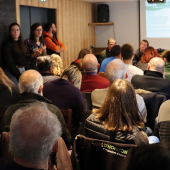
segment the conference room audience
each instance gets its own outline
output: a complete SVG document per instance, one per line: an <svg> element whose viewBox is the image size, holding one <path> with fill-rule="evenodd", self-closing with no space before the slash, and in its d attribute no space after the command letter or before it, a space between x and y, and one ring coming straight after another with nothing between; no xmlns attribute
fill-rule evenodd
<svg viewBox="0 0 170 170"><path fill-rule="evenodd" d="M112 38L111 37L108 41L107 45L108 47L100 53L99 58L98 56L98 61L101 66L102 61L106 58L109 57L113 56L112 55L111 52L111 48L116 44L116 40Z"/></svg>
<svg viewBox="0 0 170 170"><path fill-rule="evenodd" d="M62 60L60 56L56 54L52 54L51 57L53 65L53 71L54 75L59 76L62 74L63 70L63 64Z"/></svg>
<svg viewBox="0 0 170 170"><path fill-rule="evenodd" d="M136 148L135 152L134 153L127 169L128 170L152 170L150 169L159 170L169 170L170 164L170 149L169 145L165 144L166 143L162 143L160 144L156 144L148 145Z"/></svg>
<svg viewBox="0 0 170 170"><path fill-rule="evenodd" d="M5 126L4 123L4 116L5 112L9 106L14 104L18 102L20 98L20 93L18 89L14 84L5 74L1 68L0 69L0 133L1 133L5 130L4 127Z"/></svg>
<svg viewBox="0 0 170 170"><path fill-rule="evenodd" d="M140 61L138 62L136 66L142 70L145 71L147 69L149 61L153 58L156 57L160 57L161 59L161 57L157 51L157 50L150 46L148 47L147 47L143 53Z"/></svg>
<svg viewBox="0 0 170 170"><path fill-rule="evenodd" d="M36 61L37 57L42 55L46 55L46 47L43 37L42 33L43 29L41 24L39 23L34 23L31 27L31 32L29 38L24 41L26 46L26 54L28 61L28 69L36 69Z"/></svg>
<svg viewBox="0 0 170 170"><path fill-rule="evenodd" d="M39 56L38 58L37 56L36 64L38 72L42 75L43 79L43 85L52 81L60 78L59 76L55 76L53 73L53 64L52 60L50 56Z"/></svg>
<svg viewBox="0 0 170 170"><path fill-rule="evenodd" d="M96 110L94 109L92 114L86 119L85 126L85 136L91 138L110 141L113 142L123 143L128 144L135 144L138 146L144 145L148 144L148 138L145 132L141 131L144 126L144 121L141 117L137 104L135 92L133 86L126 80L116 79L110 86L108 91L104 102L101 108Z"/></svg>
<svg viewBox="0 0 170 170"><path fill-rule="evenodd" d="M166 51L164 55L161 57L164 59L165 63L164 72L165 70L164 74L165 72L165 78L170 80L170 51Z"/></svg>
<svg viewBox="0 0 170 170"><path fill-rule="evenodd" d="M6 135L6 139L8 139L9 145L9 150L13 155L15 159L0 158L0 169L3 170L13 169L18 170L22 170L27 169L31 170L36 169L42 169L46 170L49 168L48 165L49 157L52 151L57 152L58 148L58 142L62 132L61 124L55 115L48 109L46 105L40 103L33 103L32 105L28 105L24 108L21 108L15 112L16 113L12 116L12 120L10 126L11 127L10 132Z"/></svg>
<svg viewBox="0 0 170 170"><path fill-rule="evenodd" d="M127 79L130 83L132 78L134 75L143 75L143 71L135 66L132 65L132 61L134 56L134 49L132 45L130 44L124 44L121 49L121 55L123 59L124 64L125 62L127 76L126 80Z"/></svg>
<svg viewBox="0 0 170 170"><path fill-rule="evenodd" d="M126 73L126 65L119 59L114 59L107 65L105 71L106 69L106 78L109 80L110 86L115 80L120 79L125 79ZM101 89L95 89L91 94L92 103L93 107L98 108L102 107L103 104L106 97L107 92L108 94L109 87ZM136 97L138 108L142 116L142 118L144 121L145 124L146 122L147 113L145 105L143 98L140 95L136 94Z"/></svg>
<svg viewBox="0 0 170 170"><path fill-rule="evenodd" d="M136 50L135 55L132 62L133 64L134 65L138 65L136 64L140 61L143 54L146 48L149 47L149 42L145 39L143 39L140 44L140 46L138 50Z"/></svg>
<svg viewBox="0 0 170 170"><path fill-rule="evenodd" d="M44 25L44 29L43 33L45 42L47 47L47 53L50 55L55 53L56 54L60 55L60 53L65 51L65 47L63 43L61 42L57 36L57 27L53 22L49 22Z"/></svg>
<svg viewBox="0 0 170 170"><path fill-rule="evenodd" d="M78 129L85 113L83 99L81 91L79 90L81 85L82 76L80 71L79 71L78 67L74 66L75 65L70 65L69 67L64 70L61 76L61 78L53 81L44 85L43 93L45 97L51 101L55 105L60 109L65 109L63 110L72 109L72 138L74 139L76 135Z"/></svg>
<svg viewBox="0 0 170 170"><path fill-rule="evenodd" d="M43 96L43 79L39 72L38 72L35 70L27 70L29 71L25 71L21 76L19 80L19 86L21 94L20 95L20 100L15 104L10 106L5 113L4 117L5 121L5 129L6 131L10 131L10 125L12 117L15 111L26 106L31 105L35 102L37 102L37 101L46 103L48 109L57 117L61 124L62 128L62 134L61 134L68 148L69 148L72 143L70 142L72 141L71 136L68 130L63 116L59 108L52 104L51 101L50 101L44 97ZM29 126L29 125L30 124L26 125Z"/></svg>
<svg viewBox="0 0 170 170"><path fill-rule="evenodd" d="M10 24L8 31L8 37L7 39L2 46L2 62L1 64L4 71L6 75L7 76L12 80L17 87L18 87L18 80L20 76L25 70L27 63L25 52L26 52L26 48L23 41L21 31L20 26L18 23L14 22L15 23Z"/></svg>
<svg viewBox="0 0 170 170"><path fill-rule="evenodd" d="M144 71L144 75L137 75L133 76L131 82L133 85L135 89L141 89L157 93L161 94L166 96L167 99L170 99L170 80L166 79L163 78L164 69L165 63L162 58L156 57L154 57L149 61L147 70Z"/></svg>
<svg viewBox="0 0 170 170"><path fill-rule="evenodd" d="M83 92L91 92L95 89L101 89L105 88L109 86L109 81L105 78L102 77L98 75L97 74L98 69L100 65L99 64L96 57L92 54L87 54L83 59L82 64L83 62L83 66L85 73L82 77L81 89L79 89Z"/></svg>
<svg viewBox="0 0 170 170"><path fill-rule="evenodd" d="M108 63L113 60L116 59L122 59L120 52L121 54L121 47L118 45L114 45L111 50L111 55L113 56L105 58L102 62L100 68L100 72L105 72L105 69Z"/></svg>
<svg viewBox="0 0 170 170"><path fill-rule="evenodd" d="M86 48L84 49L82 49L79 53L77 60L74 61L70 64L72 65L76 65L82 73L83 74L84 73L84 69L82 67L82 61L85 55L90 54L90 50Z"/></svg>

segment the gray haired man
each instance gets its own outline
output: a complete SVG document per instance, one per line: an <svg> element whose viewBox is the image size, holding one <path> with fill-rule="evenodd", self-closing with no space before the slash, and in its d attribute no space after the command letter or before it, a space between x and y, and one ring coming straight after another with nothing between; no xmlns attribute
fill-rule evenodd
<svg viewBox="0 0 170 170"><path fill-rule="evenodd" d="M57 152L58 145L57 141L61 134L61 127L60 123L57 118L54 114L50 112L45 104L38 102L36 102L24 108L19 109L13 114L12 119L10 126L10 132L7 137L9 140L9 149L14 156L14 160L0 159L0 168L7 170L8 169L16 169L21 170L30 169L41 169L48 170L48 160L50 155L52 151Z"/></svg>

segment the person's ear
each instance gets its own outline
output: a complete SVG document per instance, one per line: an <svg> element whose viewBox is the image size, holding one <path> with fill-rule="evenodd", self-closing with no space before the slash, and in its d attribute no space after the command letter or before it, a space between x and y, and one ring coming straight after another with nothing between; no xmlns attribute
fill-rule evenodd
<svg viewBox="0 0 170 170"><path fill-rule="evenodd" d="M10 132L5 132L5 138L7 143L10 143L10 135L9 137Z"/></svg>
<svg viewBox="0 0 170 170"><path fill-rule="evenodd" d="M125 79L129 78L128 77L128 74L126 72Z"/></svg>
<svg viewBox="0 0 170 170"><path fill-rule="evenodd" d="M150 63L148 63L147 70L150 70Z"/></svg>
<svg viewBox="0 0 170 170"><path fill-rule="evenodd" d="M166 64L167 60L164 56L164 59L163 59Z"/></svg>
<svg viewBox="0 0 170 170"><path fill-rule="evenodd" d="M56 154L58 151L58 142L57 140L53 147L53 150Z"/></svg>
<svg viewBox="0 0 170 170"><path fill-rule="evenodd" d="M133 52L132 60L134 58L135 54Z"/></svg>
<svg viewBox="0 0 170 170"><path fill-rule="evenodd" d="M165 77L165 70L162 71L163 77L164 79Z"/></svg>
<svg viewBox="0 0 170 170"><path fill-rule="evenodd" d="M100 68L100 64L98 62L97 68L99 69Z"/></svg>
<svg viewBox="0 0 170 170"><path fill-rule="evenodd" d="M42 84L39 88L38 93L41 94L42 94L43 86Z"/></svg>
<svg viewBox="0 0 170 170"><path fill-rule="evenodd" d="M53 71L53 66L50 66L50 70L49 68L50 74L54 75L52 74L54 74Z"/></svg>

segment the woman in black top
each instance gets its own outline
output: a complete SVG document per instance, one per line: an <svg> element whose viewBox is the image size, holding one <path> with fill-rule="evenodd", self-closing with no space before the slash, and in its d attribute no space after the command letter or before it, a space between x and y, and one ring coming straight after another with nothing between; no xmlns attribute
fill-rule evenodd
<svg viewBox="0 0 170 170"><path fill-rule="evenodd" d="M18 80L22 72L24 72L26 64L26 55L25 57L26 50L22 37L20 27L18 23L12 23L9 27L9 31L7 40L5 42L3 45L2 52L2 58L3 68L5 73L16 85L18 84L17 80Z"/></svg>

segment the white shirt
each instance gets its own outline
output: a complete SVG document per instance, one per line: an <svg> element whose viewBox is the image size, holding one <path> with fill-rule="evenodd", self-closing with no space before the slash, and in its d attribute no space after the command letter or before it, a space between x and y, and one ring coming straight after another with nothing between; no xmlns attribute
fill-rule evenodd
<svg viewBox="0 0 170 170"><path fill-rule="evenodd" d="M126 72L128 77L125 79L128 80L130 83L132 78L134 75L143 75L143 71L135 66L129 64L125 64L126 66Z"/></svg>

